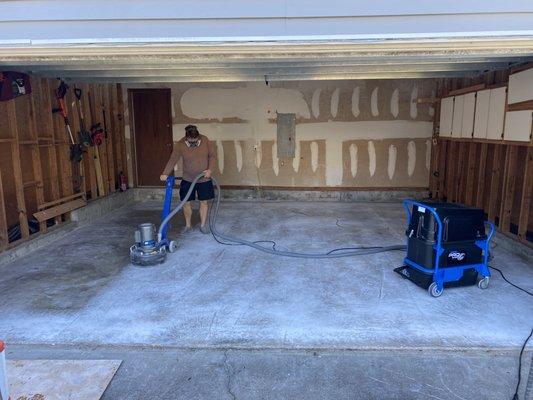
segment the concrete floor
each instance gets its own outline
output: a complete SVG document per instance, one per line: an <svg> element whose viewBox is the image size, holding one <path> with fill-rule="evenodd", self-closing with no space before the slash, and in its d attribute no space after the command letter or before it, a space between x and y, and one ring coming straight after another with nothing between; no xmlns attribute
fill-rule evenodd
<svg viewBox="0 0 533 400"><path fill-rule="evenodd" d="M411 366L445 362L435 357L444 352L451 361L440 367L452 371L456 362L482 380L485 367L491 364L491 374L501 376L501 391L485 386L487 393L507 393L516 380L516 365L519 349L530 330L533 319L533 303L527 295L511 287L497 275L493 276L489 289L482 291L476 287L448 289L437 300L392 271L402 263L401 252L332 260L306 260L274 257L245 247L221 245L197 231L180 240L181 250L170 256L165 264L149 268L133 267L129 262L128 248L131 244L134 227L144 221L158 222L159 203L136 203L109 216L81 227L65 238L0 268L0 338L19 349L15 355L31 357L37 349L50 347L76 349L83 346L118 349L134 346L156 346L167 351L204 350L216 359L229 350L254 355L273 368L276 360L296 374L310 385L317 387L316 395L307 398L327 398L326 386L312 376L324 371L331 374L335 364L308 364L313 367L305 371L307 351L327 352L340 357L336 362L359 362L375 371L379 363L365 356L363 351L378 352L381 361L399 372L410 365L401 355L401 351L418 352ZM322 252L336 247L404 243L405 218L401 205L396 203L284 202L225 202L221 208L219 229L257 240L275 239L279 248ZM493 265L502 269L510 280L533 291L533 270L529 260L496 246ZM409 383L388 392L391 398L403 398L402 393L416 399ZM386 374L380 373L374 386L376 399ZM436 385L435 375L423 383L425 367L420 372L421 385ZM330 398L353 398L334 389ZM529 350L525 356L526 380L531 357ZM122 386L132 393L136 390L131 382ZM451 398L443 393L434 392L433 398ZM123 376L126 367L120 367L116 380ZM344 374L334 374L337 380L349 379ZM242 388L244 398L256 397ZM251 378L242 385L259 385ZM470 398L468 389L458 396ZM284 398L262 395L258 398ZM304 354L291 354L296 349Z"/></svg>

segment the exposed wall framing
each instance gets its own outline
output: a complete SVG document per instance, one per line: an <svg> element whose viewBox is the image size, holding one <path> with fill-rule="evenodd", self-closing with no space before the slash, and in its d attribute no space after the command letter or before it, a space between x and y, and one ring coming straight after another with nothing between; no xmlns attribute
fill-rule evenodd
<svg viewBox="0 0 533 400"><path fill-rule="evenodd" d="M469 138L450 138L438 136L439 128L440 102L436 102L433 149L431 164L430 192L433 197L440 200L463 203L484 209L489 219L496 224L500 232L533 248L533 210L531 199L533 195L533 141L523 142ZM437 98L449 96L455 91L464 92L477 90L482 86L488 88L507 86L509 75L516 70L493 71L474 79L442 79L438 81ZM533 105L520 105L526 109L532 109ZM511 106L507 106L507 112L516 109Z"/></svg>
<svg viewBox="0 0 533 400"><path fill-rule="evenodd" d="M53 114L52 109L58 106L55 93L59 80L33 78L31 82L33 93L0 103L0 251L15 245L21 240L25 240L37 232L45 233L50 226L69 220L71 210L84 205L86 201L107 195L119 189L119 172L126 172L122 98L120 85L110 84L77 84L69 82L70 89L64 97L73 134L77 136L80 129L78 110L85 116L85 126L88 130L93 124L100 123L105 129L105 137L101 146L92 146L85 149L82 162L74 163L69 160L69 141L63 120L59 113ZM82 109L79 110L73 91L75 87L82 90ZM97 178L100 173L96 167L95 156L99 156L102 180L99 190Z"/></svg>

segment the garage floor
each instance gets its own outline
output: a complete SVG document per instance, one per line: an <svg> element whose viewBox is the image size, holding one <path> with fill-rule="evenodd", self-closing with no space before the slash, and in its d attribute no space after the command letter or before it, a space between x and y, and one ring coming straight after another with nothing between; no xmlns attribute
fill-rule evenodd
<svg viewBox="0 0 533 400"><path fill-rule="evenodd" d="M386 363L392 368L405 368L405 360L395 365L394 354L420 350L428 363L441 351L465 362L465 371L473 371L466 358L474 354L476 368L484 368L480 357L489 357L486 362L505 382L499 395L512 393L519 349L531 329L533 303L530 297L507 284L499 275L494 275L489 288L483 291L475 287L447 289L438 300L394 273L392 268L401 265L403 254L399 252L331 260L306 260L274 257L245 247L221 245L197 230L179 241L181 248L162 265L148 268L133 267L129 262L128 248L131 244L134 227L144 221L158 222L159 203L135 203L82 227L47 248L38 250L0 269L0 337L13 346L13 356L34 358L36 351L46 351L47 357L54 356L54 348L74 349L73 358L82 357L77 349L95 348L103 358L106 348L131 350L132 346L158 346L162 349L202 349L206 351L304 351L321 351L342 354L355 350L377 352L392 358ZM324 252L337 247L404 243L405 217L400 203L280 202L224 202L221 207L219 229L256 240L275 239L278 248ZM509 279L528 290L533 290L533 271L527 259L496 246L493 264L502 269ZM115 379L126 379L124 363ZM529 368L532 354L528 351L524 361ZM487 399L496 393L487 386ZM363 356L362 363L376 365ZM317 390L317 399L325 394ZM132 357L125 352L124 360Z"/></svg>

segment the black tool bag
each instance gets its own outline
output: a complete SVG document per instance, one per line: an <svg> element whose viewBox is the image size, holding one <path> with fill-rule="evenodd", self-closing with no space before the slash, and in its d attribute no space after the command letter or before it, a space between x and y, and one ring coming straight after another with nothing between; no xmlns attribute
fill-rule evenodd
<svg viewBox="0 0 533 400"><path fill-rule="evenodd" d="M31 93L31 88L29 75L23 73L11 71L4 71L0 73L0 101L6 101L11 100L19 96Z"/></svg>

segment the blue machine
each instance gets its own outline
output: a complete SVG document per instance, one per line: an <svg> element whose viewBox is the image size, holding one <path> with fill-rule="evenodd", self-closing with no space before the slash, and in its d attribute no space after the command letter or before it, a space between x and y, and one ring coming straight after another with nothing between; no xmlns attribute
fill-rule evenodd
<svg viewBox="0 0 533 400"><path fill-rule="evenodd" d="M176 251L178 247L177 242L168 240L167 234L168 228L168 223L163 223L171 213L172 194L175 181L175 177L171 175L167 177L163 208L161 216L161 228L158 233L154 224L150 223L144 223L140 224L135 232L135 244L130 247L130 258L133 264L143 266L159 264L165 261L167 253L171 253Z"/></svg>
<svg viewBox="0 0 533 400"><path fill-rule="evenodd" d="M425 224L417 224L425 230L424 234L420 234L420 228L415 234L414 229L407 233L407 255L404 259L404 266L395 269L399 274L420 286L428 289L429 294L434 297L440 296L445 287L475 284L479 274L482 278L477 282L479 288L484 289L488 287L490 276L488 264L489 258L489 245L495 230L494 223L484 220L482 210L470 208L462 205L443 203L424 203L406 199L403 203L408 219L408 227L412 226L413 210L422 215L428 215ZM477 217L477 230L470 229L475 232L472 240L453 241L451 230L451 221L456 218L455 231L459 236L473 226L468 219L469 214ZM447 207L452 215L443 219L441 210L437 206ZM422 243L414 241L418 236L423 236ZM489 235L485 231L485 226L489 226ZM434 226L436 221L436 233Z"/></svg>

